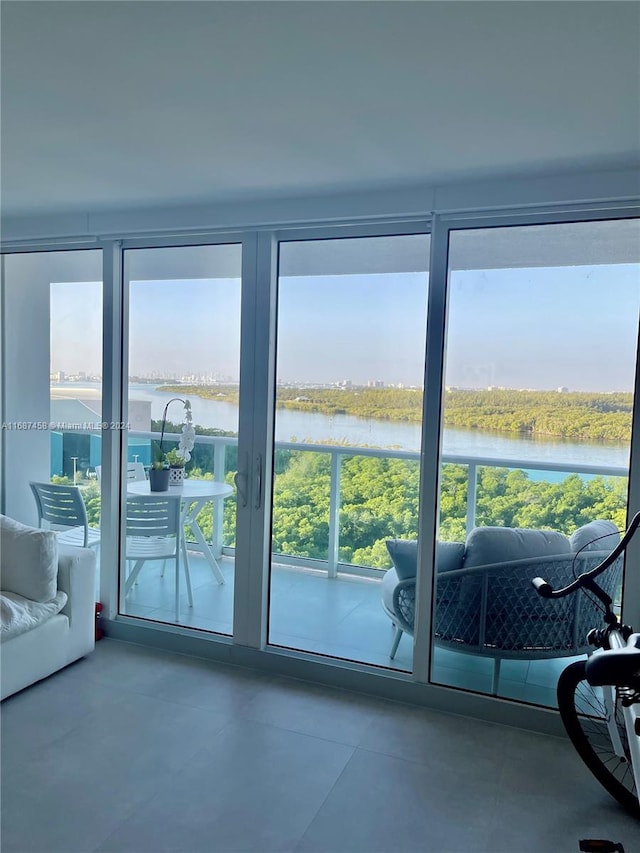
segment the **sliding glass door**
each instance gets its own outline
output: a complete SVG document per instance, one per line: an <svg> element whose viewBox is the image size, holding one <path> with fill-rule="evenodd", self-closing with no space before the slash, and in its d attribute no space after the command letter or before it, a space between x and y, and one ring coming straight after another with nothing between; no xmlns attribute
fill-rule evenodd
<svg viewBox="0 0 640 853"><path fill-rule="evenodd" d="M531 589L530 578L544 576L554 585L563 585L613 547L626 524L629 463L640 301L640 221L623 219L603 222L582 222L514 227L453 229L449 236L448 307L440 478L440 497L433 632L432 681L553 707L558 674L571 657L585 653L585 636L598 614L585 597L579 608L573 603L542 602ZM606 580L612 597L620 602L622 579L620 564Z"/></svg>
<svg viewBox="0 0 640 853"><path fill-rule="evenodd" d="M113 531L121 529L117 615L231 637L248 649L271 647L411 673L416 642L416 680L553 707L557 675L571 658L583 655L588 599L579 618L566 607L553 609L533 596L530 579L541 574L557 585L610 549L626 525L640 306L640 227L638 219L517 224L485 219L436 219L433 260L430 237L422 223L371 228L247 233L229 243L109 246L122 263L122 292L116 276L107 283L106 316L114 315L103 408L103 250L9 253L2 259L2 495L4 512L30 525L39 523L31 482L79 488L87 515L88 537L105 556L102 590L110 589L105 569L118 563ZM611 596L621 607L624 576L621 564L609 578ZM118 386L122 353L122 396Z"/></svg>
<svg viewBox="0 0 640 853"><path fill-rule="evenodd" d="M388 656L393 637L392 621L385 607L384 579L393 562L387 543L393 540L417 540L418 500L429 252L429 236L422 233L356 238L289 241L280 243L278 263L277 336L271 551L268 642L274 645L411 671L412 655L409 644L394 661Z"/></svg>
<svg viewBox="0 0 640 853"><path fill-rule="evenodd" d="M233 632L235 517L235 490L232 483L237 469L240 341L241 247L237 244L129 249L124 252L125 291L128 299L126 439L123 443L126 501L125 544L120 583L120 607L123 614L225 634Z"/></svg>

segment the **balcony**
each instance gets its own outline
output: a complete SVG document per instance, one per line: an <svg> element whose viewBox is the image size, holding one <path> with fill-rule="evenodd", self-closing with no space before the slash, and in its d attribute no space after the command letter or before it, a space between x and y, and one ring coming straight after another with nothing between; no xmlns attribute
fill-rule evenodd
<svg viewBox="0 0 640 853"><path fill-rule="evenodd" d="M346 460L357 458L399 460L417 470L420 454L403 451L289 442L276 444L276 464L280 454L322 454L328 478L328 528L325 555L272 554L269 643L306 652L320 654L402 671L412 670L412 647L410 638L403 636L395 661L388 658L393 628L382 608L380 586L385 569L341 562L341 476ZM218 556L226 583L220 586L194 543L189 544L194 607L189 607L186 592L181 595L179 624L190 629L232 635L235 509L233 497L225 502L224 516L218 512L203 521L213 549ZM472 530L483 511L482 469L531 472L531 477L567 476L618 478L621 484L629 474L625 468L526 461L519 459L496 459L454 455L443 456L443 465L465 469L465 518L457 520L463 532ZM568 662L567 657L556 660L503 661L498 695L544 705L555 705L555 686L558 674ZM126 598L122 614L175 625L174 575L170 567L162 577L160 563L148 563ZM432 681L482 692L492 692L493 660L438 648L434 651ZM209 447L213 465L206 475L220 482L231 480L235 467L237 439L223 436L198 436L198 444ZM158 437L154 433L132 434L132 449L139 456L145 441ZM278 510L277 472L275 506ZM168 442L179 437L168 435Z"/></svg>

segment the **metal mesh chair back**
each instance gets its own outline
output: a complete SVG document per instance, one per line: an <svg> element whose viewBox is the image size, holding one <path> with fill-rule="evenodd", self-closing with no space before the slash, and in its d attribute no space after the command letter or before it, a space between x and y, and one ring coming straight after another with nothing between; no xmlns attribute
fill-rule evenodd
<svg viewBox="0 0 640 853"><path fill-rule="evenodd" d="M602 616L599 603L587 594L580 592L562 599L551 601L539 597L531 585L532 578L541 574L556 588L568 585L577 575L590 570L605 558L608 552L588 552L576 558L574 565L572 555L519 561L441 574L437 577L435 623L436 642L453 648L464 647L469 651L505 658L541 658L579 655L588 651L587 631L600 623ZM622 579L623 558L619 557L596 581L614 599ZM413 615L406 614L413 628Z"/></svg>

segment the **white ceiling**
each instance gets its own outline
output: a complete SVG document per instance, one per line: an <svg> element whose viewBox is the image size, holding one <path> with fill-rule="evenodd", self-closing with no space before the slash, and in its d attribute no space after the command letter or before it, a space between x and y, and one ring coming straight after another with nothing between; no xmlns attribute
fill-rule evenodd
<svg viewBox="0 0 640 853"><path fill-rule="evenodd" d="M90 2L25 2L6 0L0 4L2 23L1 133L2 209L8 216L55 211L103 210L397 188L499 176L549 174L586 169L628 168L640 163L640 4L636 2L209 2Z"/></svg>

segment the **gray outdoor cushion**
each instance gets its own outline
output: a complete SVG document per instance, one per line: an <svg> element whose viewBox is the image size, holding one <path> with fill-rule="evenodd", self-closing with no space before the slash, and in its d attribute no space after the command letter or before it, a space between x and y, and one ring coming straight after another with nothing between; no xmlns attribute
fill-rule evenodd
<svg viewBox="0 0 640 853"><path fill-rule="evenodd" d="M479 527L472 530L467 538L464 562L464 568L487 565L516 560L571 553L571 546L568 538L559 532L547 530L510 528L502 527Z"/></svg>
<svg viewBox="0 0 640 853"><path fill-rule="evenodd" d="M436 545L436 571L439 573L462 569L465 551L465 544L461 542L442 541L438 541Z"/></svg>
<svg viewBox="0 0 640 853"><path fill-rule="evenodd" d="M571 536L569 541L573 552L582 551L604 551L611 552L620 541L620 534L616 525L612 522L608 520L595 520L577 529Z"/></svg>
<svg viewBox="0 0 640 853"><path fill-rule="evenodd" d="M387 547L399 580L403 580L416 577L417 568L417 540L409 540L395 539L386 541ZM461 568L464 554L464 543L454 542L444 542L438 541L436 545L436 572L450 571Z"/></svg>
<svg viewBox="0 0 640 853"><path fill-rule="evenodd" d="M417 566L417 540L410 540L394 539L386 541L386 545L391 558L399 580L404 580L416 576Z"/></svg>

